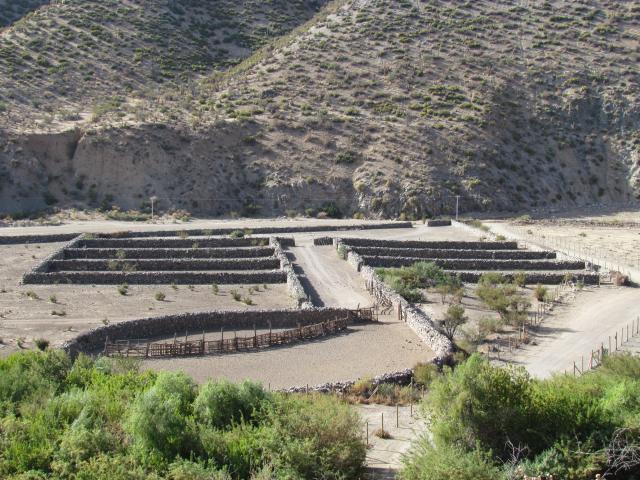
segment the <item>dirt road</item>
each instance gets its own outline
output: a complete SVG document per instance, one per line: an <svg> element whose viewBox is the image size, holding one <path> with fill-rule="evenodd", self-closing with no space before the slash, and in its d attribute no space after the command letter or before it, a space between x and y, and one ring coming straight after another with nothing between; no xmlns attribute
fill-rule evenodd
<svg viewBox="0 0 640 480"><path fill-rule="evenodd" d="M351 308L372 306L373 301L364 287L364 281L356 271L345 261L340 258L333 246L318 247L305 245L289 249L294 266L298 271L304 286L315 306L337 306Z"/></svg>
<svg viewBox="0 0 640 480"><path fill-rule="evenodd" d="M538 333L533 336L537 345L528 345L518 350L511 358L512 363L523 365L534 377L545 378L556 372L572 371L574 360L579 366L583 356L587 365L590 352L603 344L607 349L609 336L620 335L620 330L635 321L640 314L640 290L635 288L621 287L601 287L578 293L575 299L563 306L556 307L555 313L542 324Z"/></svg>

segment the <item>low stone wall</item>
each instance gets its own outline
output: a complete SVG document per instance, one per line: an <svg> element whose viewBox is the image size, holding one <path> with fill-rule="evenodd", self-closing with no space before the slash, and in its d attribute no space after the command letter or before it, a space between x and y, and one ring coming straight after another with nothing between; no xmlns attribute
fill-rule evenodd
<svg viewBox="0 0 640 480"><path fill-rule="evenodd" d="M114 238L102 239L96 238L84 239L79 243L78 247L119 249L122 248L152 248L156 249L161 248L187 248L226 247L230 248L235 247L251 247L264 246L268 245L268 238L243 238L239 239L203 237L203 238Z"/></svg>
<svg viewBox="0 0 640 480"><path fill-rule="evenodd" d="M117 260L84 259L76 260L53 260L48 263L48 272L75 271L183 271L207 271L270 270L280 268L280 261L274 257L268 258L230 259L173 259L169 258L161 259Z"/></svg>
<svg viewBox="0 0 640 480"><path fill-rule="evenodd" d="M282 271L271 271L269 272L217 272L213 273L205 272L76 272L28 273L23 276L23 284L87 284L110 285L128 284L133 285L167 285L171 284L190 285L200 285L221 284L225 285L242 284L267 284L286 283L287 275Z"/></svg>
<svg viewBox="0 0 640 480"><path fill-rule="evenodd" d="M470 270L493 271L527 270L531 271L542 270L584 270L586 266L584 261L554 260L506 260L484 259L457 259L421 258L378 256L360 256L365 264L372 267L385 267L389 268L396 267L410 266L418 262L433 262L438 266L446 270Z"/></svg>
<svg viewBox="0 0 640 480"><path fill-rule="evenodd" d="M556 253L545 251L513 250L471 250L449 249L427 249L405 248L367 247L350 247L356 252L364 256L405 257L421 258L466 259L488 259L511 260L556 259Z"/></svg>
<svg viewBox="0 0 640 480"><path fill-rule="evenodd" d="M558 285L566 282L566 273L529 272L523 272L525 275L525 282L529 285L541 284L546 285ZM571 272L572 281L582 281L586 285L599 285L600 281L600 275L593 273L575 273ZM468 283L477 283L484 272L456 272L460 277L461 281ZM503 277L510 281L514 280L514 274L503 274Z"/></svg>
<svg viewBox="0 0 640 480"><path fill-rule="evenodd" d="M152 231L139 231L117 232L110 234L99 234L100 238L121 238L125 237L130 238L155 237L175 237L186 234L192 236L217 236L228 235L235 231L249 231L253 234L265 235L269 234L290 233L301 233L335 231L363 230L408 228L413 228L412 222L380 222L376 223L349 225L323 225L276 227L234 228L174 230Z"/></svg>
<svg viewBox="0 0 640 480"><path fill-rule="evenodd" d="M242 247L238 248L205 248L159 249L147 248L131 249L81 248L67 248L64 252L64 259L118 259L120 255L125 259L156 259L179 258L219 258L223 259L240 258L253 258L270 257L274 255L274 249L271 247Z"/></svg>
<svg viewBox="0 0 640 480"><path fill-rule="evenodd" d="M358 380L350 380L348 381L328 383L312 386L298 386L280 390L286 393L304 393L308 392L329 393L347 393ZM406 369L400 371L387 373L377 376L372 379L372 385L375 387L383 383L390 383L405 386L410 384L413 377L413 369Z"/></svg>
<svg viewBox="0 0 640 480"><path fill-rule="evenodd" d="M313 308L308 295L305 290L292 265L285 253L280 242L281 239L270 237L270 244L274 250L274 256L279 260L281 270L285 273L286 277L287 288L297 307L307 310Z"/></svg>
<svg viewBox="0 0 640 480"><path fill-rule="evenodd" d="M30 275L45 273L48 271L49 264L53 261L65 258L64 257L64 251L68 248L74 248L81 242L84 235L80 235L75 237L70 241L45 258L28 272L23 276L23 283L26 283L25 278Z"/></svg>
<svg viewBox="0 0 640 480"><path fill-rule="evenodd" d="M333 245L333 238L331 237L318 237L313 239L313 242L314 246L326 246Z"/></svg>
<svg viewBox="0 0 640 480"><path fill-rule="evenodd" d="M237 311L216 311L197 313L188 313L155 317L117 323L99 327L80 335L62 346L73 358L80 353L97 353L104 347L106 340L147 339L177 335L182 336L187 332L192 335L200 334L204 331L214 331L223 328L227 332L235 330L250 330L254 328L271 328L281 329L314 324L346 317L353 320L354 316L351 311L346 309L326 308L307 310L259 310Z"/></svg>
<svg viewBox="0 0 640 480"><path fill-rule="evenodd" d="M369 289L373 292L373 296L378 300L382 299L391 305L395 312L401 310L404 319L421 340L433 350L435 354L434 363L438 364L449 363L454 350L454 345L446 336L442 334L425 312L411 304L393 290L380 279L373 268L364 264L362 258L355 251L349 250L347 256L347 262L359 271Z"/></svg>
<svg viewBox="0 0 640 480"><path fill-rule="evenodd" d="M408 241L386 240L351 238L342 238L337 240L343 244L355 247L376 247L399 248L415 248L422 249L426 248L435 249L451 249L474 250L514 250L518 249L517 242L511 241L481 242L483 241Z"/></svg>
<svg viewBox="0 0 640 480"><path fill-rule="evenodd" d="M427 226L430 227L436 227L451 226L451 220L428 220L427 222Z"/></svg>
<svg viewBox="0 0 640 480"><path fill-rule="evenodd" d="M79 233L72 233L68 234L59 234L37 235L2 236L0 236L0 245L32 244L43 243L50 243L69 242L82 234Z"/></svg>

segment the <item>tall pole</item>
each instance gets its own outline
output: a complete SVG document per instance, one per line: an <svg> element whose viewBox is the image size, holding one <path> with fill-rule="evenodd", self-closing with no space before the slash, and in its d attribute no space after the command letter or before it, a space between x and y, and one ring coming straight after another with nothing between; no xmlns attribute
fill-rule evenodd
<svg viewBox="0 0 640 480"><path fill-rule="evenodd" d="M459 213L459 201L460 195L456 195L456 221L458 221Z"/></svg>

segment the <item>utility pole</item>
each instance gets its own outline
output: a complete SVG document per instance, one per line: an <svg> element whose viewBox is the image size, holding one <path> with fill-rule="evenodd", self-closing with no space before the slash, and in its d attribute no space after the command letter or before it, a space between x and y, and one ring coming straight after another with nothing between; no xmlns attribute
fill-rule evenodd
<svg viewBox="0 0 640 480"><path fill-rule="evenodd" d="M151 207L151 218L152 222L154 218L154 205L157 200L157 198L156 196L152 196L150 197Z"/></svg>
<svg viewBox="0 0 640 480"><path fill-rule="evenodd" d="M456 221L458 221L459 211L459 203L460 195L456 195L456 218L455 216Z"/></svg>

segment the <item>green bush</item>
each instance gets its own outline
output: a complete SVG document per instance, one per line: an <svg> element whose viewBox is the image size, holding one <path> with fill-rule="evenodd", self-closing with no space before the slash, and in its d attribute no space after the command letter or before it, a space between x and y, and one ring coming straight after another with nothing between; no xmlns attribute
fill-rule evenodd
<svg viewBox="0 0 640 480"><path fill-rule="evenodd" d="M467 451L459 447L451 446L444 446L434 447L425 439L418 441L404 461L404 467L399 478L403 480L431 480L435 479L442 480L499 480L503 478L501 471L494 463L489 454L478 449Z"/></svg>
<svg viewBox="0 0 640 480"><path fill-rule="evenodd" d="M193 406L195 417L197 421L219 429L225 429L230 427L234 424L252 420L255 414L260 413L272 399L259 384L246 381L238 385L225 380L209 381L201 388Z"/></svg>
<svg viewBox="0 0 640 480"><path fill-rule="evenodd" d="M148 450L155 450L167 459L171 459L180 454L188 454L193 436L188 420L191 410L191 404L195 397L195 386L192 380L182 373L160 373L154 386L140 396L133 405L129 416L128 429L135 441Z"/></svg>
<svg viewBox="0 0 640 480"><path fill-rule="evenodd" d="M425 364L417 364L414 368L414 379L417 384L429 387L433 380L437 377L439 373L438 368L435 364L431 363Z"/></svg>
<svg viewBox="0 0 640 480"><path fill-rule="evenodd" d="M624 355L608 357L601 368L578 377L560 375L544 380L534 380L521 368L500 368L491 366L486 358L474 354L464 363L434 380L424 406L429 415L435 448L421 441L407 460L402 478L448 478L456 471L463 478L468 478L464 457L483 456L476 461L495 473L495 467L505 465L501 474L491 478L514 478L516 470L532 476L552 473L557 478L576 479L593 478L595 473L602 473L615 464L626 462L627 466L615 478L633 478L640 473L640 466L628 461L630 451L637 448L640 437L640 421L637 413L640 409L640 358ZM512 446L522 451L514 463ZM460 463L448 454L457 450ZM620 449L607 450L614 440Z"/></svg>
<svg viewBox="0 0 640 480"><path fill-rule="evenodd" d="M363 464L365 448L357 415L349 406L334 397L290 396L265 392L261 386L250 382L235 385L225 381L212 382L198 389L190 378L180 373L139 373L139 364L128 359L101 358L95 361L81 354L73 364L63 352L48 350L44 352L22 352L0 360L0 479L68 478L90 480L147 480L278 478L344 478L357 476Z"/></svg>

